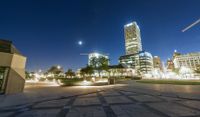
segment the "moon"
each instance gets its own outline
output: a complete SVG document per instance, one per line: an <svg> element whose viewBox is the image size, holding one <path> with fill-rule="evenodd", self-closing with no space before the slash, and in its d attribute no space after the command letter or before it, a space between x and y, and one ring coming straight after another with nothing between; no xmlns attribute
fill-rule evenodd
<svg viewBox="0 0 200 117"><path fill-rule="evenodd" d="M82 41L78 41L78 45L82 46L81 45L84 43Z"/></svg>

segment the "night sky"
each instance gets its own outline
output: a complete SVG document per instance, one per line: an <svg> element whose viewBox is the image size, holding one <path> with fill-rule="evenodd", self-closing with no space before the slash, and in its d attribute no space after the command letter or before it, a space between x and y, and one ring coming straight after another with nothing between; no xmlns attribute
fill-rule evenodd
<svg viewBox="0 0 200 117"><path fill-rule="evenodd" d="M183 53L200 51L200 23L184 33L180 31L200 18L200 0L0 0L0 38L11 40L18 49L28 58L27 65L27 69L30 71L41 69L46 69L53 65L61 65L66 69L73 68L74 70L87 64L87 56L80 56L80 53L87 53L95 51L105 53L109 53L111 64L117 64L119 56L125 54L124 39L123 29L124 25L133 21L137 22L141 30L141 34L143 49L152 53L153 56L160 56L163 61L170 57L175 49L179 52ZM83 45L78 45L78 41L83 41Z"/></svg>

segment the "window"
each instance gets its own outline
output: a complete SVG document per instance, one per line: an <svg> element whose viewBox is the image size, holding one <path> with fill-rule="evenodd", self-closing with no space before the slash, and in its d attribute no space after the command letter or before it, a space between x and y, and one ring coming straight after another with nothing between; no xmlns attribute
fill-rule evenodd
<svg viewBox="0 0 200 117"><path fill-rule="evenodd" d="M7 41L0 40L0 52L3 52L10 53L11 49L11 42Z"/></svg>
<svg viewBox="0 0 200 117"><path fill-rule="evenodd" d="M3 93L4 93L6 85L7 76L9 68L4 67L0 67L0 94Z"/></svg>

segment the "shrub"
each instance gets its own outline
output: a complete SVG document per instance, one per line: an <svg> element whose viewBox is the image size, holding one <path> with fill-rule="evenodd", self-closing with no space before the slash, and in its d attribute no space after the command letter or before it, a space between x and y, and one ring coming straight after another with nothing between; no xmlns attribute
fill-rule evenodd
<svg viewBox="0 0 200 117"><path fill-rule="evenodd" d="M141 80L143 78L140 76L133 76L132 79L135 80Z"/></svg>

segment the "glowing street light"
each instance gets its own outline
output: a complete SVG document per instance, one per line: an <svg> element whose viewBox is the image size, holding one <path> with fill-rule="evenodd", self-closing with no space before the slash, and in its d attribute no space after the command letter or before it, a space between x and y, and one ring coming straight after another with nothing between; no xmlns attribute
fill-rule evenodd
<svg viewBox="0 0 200 117"><path fill-rule="evenodd" d="M57 69L61 69L61 66L59 65L58 64Z"/></svg>

